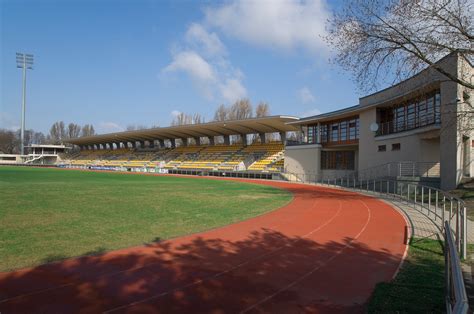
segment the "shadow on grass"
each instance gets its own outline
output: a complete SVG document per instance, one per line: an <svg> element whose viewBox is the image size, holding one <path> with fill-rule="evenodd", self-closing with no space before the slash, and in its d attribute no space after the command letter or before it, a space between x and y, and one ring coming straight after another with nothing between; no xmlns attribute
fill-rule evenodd
<svg viewBox="0 0 474 314"><path fill-rule="evenodd" d="M376 251L347 237L339 242L330 241L321 244L306 238L292 237L267 229L260 229L239 240L197 237L155 243L143 247L68 260L24 270L0 274L0 313L21 312L101 312L113 309L138 313L182 313L239 312L272 295L271 301L261 303L258 309L264 312L278 312L285 313L318 311L325 312L363 312L371 290L377 282L389 279L397 267L401 257L385 251ZM100 248L94 253L102 254Z"/></svg>

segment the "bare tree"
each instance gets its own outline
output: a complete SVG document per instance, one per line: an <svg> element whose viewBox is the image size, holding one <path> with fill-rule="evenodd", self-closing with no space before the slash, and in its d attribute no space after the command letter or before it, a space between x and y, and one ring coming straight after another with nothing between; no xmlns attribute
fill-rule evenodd
<svg viewBox="0 0 474 314"><path fill-rule="evenodd" d="M46 140L46 139L45 135L41 132L34 132L32 136L32 144L45 144Z"/></svg>
<svg viewBox="0 0 474 314"><path fill-rule="evenodd" d="M253 114L252 106L249 100L247 99L242 99L237 101L230 107L228 117L231 120L238 120L251 118Z"/></svg>
<svg viewBox="0 0 474 314"><path fill-rule="evenodd" d="M7 153L5 154L10 154L17 153L18 151L19 143L19 139L15 134L15 132L8 130L4 129L0 129L0 152Z"/></svg>
<svg viewBox="0 0 474 314"><path fill-rule="evenodd" d="M73 123L69 123L67 129L67 137L70 138L75 138L79 137L81 130L81 126L77 124Z"/></svg>
<svg viewBox="0 0 474 314"><path fill-rule="evenodd" d="M255 110L255 115L257 118L261 117L265 117L270 115L270 111L269 104L265 102L260 102L257 106Z"/></svg>
<svg viewBox="0 0 474 314"><path fill-rule="evenodd" d="M342 11L334 16L329 23L327 41L338 52L334 61L352 73L361 90L367 91L379 88L379 83L395 83L412 75L429 66L445 76L449 79L468 88L474 89L474 84L469 80L447 71L435 63L441 58L455 51L470 60L474 60L474 3L470 0L349 0Z"/></svg>
<svg viewBox="0 0 474 314"><path fill-rule="evenodd" d="M192 118L192 123L194 124L198 124L205 123L205 119L204 118L201 114L197 113L195 113Z"/></svg>
<svg viewBox="0 0 474 314"><path fill-rule="evenodd" d="M223 121L228 120L229 110L225 105L221 104L217 109L214 116L214 121Z"/></svg>
<svg viewBox="0 0 474 314"><path fill-rule="evenodd" d="M91 136L95 135L95 130L92 124L87 124L82 127L82 137Z"/></svg>
<svg viewBox="0 0 474 314"><path fill-rule="evenodd" d="M51 143L56 144L60 144L67 136L65 125L63 121L59 121L57 122L56 122L51 126L49 136L50 134Z"/></svg>

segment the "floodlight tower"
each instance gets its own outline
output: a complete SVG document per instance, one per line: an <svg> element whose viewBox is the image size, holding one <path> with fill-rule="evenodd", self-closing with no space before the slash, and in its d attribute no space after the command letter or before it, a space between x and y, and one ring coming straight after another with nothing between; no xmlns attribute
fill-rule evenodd
<svg viewBox="0 0 474 314"><path fill-rule="evenodd" d="M32 54L26 54L17 52L16 55L17 68L23 69L23 77L22 100L22 108L21 131L21 155L24 155L24 141L25 121L25 117L26 95L26 69L33 69L33 60L34 58Z"/></svg>

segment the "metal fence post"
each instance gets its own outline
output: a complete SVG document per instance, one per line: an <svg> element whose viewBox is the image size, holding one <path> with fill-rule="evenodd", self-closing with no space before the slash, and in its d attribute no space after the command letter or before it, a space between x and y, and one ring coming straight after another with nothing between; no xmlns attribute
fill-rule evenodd
<svg viewBox="0 0 474 314"><path fill-rule="evenodd" d="M428 188L428 212L431 213L431 188ZM434 217L436 221L436 214L435 213Z"/></svg>
<svg viewBox="0 0 474 314"><path fill-rule="evenodd" d="M411 185L407 184L407 206L409 204L410 198L410 193L409 195L410 191L410 186Z"/></svg>
<svg viewBox="0 0 474 314"><path fill-rule="evenodd" d="M450 198L450 202L449 217L449 223L451 226L452 215L453 209L452 198Z"/></svg>
<svg viewBox="0 0 474 314"><path fill-rule="evenodd" d="M421 186L421 210L423 210L424 204L424 186ZM429 217L429 213L428 211L428 215Z"/></svg>
<svg viewBox="0 0 474 314"><path fill-rule="evenodd" d="M442 216L442 224L446 223L445 222L445 214L446 206L445 201L445 197L443 194L443 201Z"/></svg>
<svg viewBox="0 0 474 314"><path fill-rule="evenodd" d="M414 198L414 208L416 208L417 194L417 185L415 185Z"/></svg>
<svg viewBox="0 0 474 314"><path fill-rule="evenodd" d="M467 255L467 210L465 206L463 206L462 211L462 222L463 226L462 241L463 242L461 258L466 259Z"/></svg>
<svg viewBox="0 0 474 314"><path fill-rule="evenodd" d="M457 211L456 212L456 246L458 250L458 253L460 250L460 244L461 246L460 239L460 224L459 205L460 205L458 200L456 207Z"/></svg>

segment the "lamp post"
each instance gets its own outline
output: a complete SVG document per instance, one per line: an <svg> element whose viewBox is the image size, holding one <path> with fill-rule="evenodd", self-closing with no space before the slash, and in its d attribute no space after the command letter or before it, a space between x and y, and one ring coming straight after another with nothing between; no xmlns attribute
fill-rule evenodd
<svg viewBox="0 0 474 314"><path fill-rule="evenodd" d="M24 155L24 141L25 121L25 117L26 95L26 69L33 69L33 55L29 54L19 53L17 51L16 56L17 68L23 69L23 73L22 104L22 108L21 131L21 135L20 133L21 141L21 155Z"/></svg>

